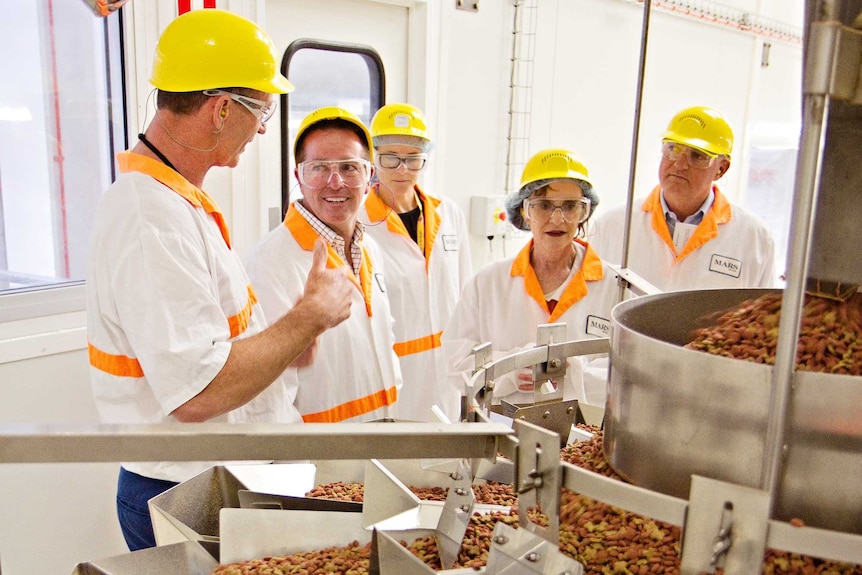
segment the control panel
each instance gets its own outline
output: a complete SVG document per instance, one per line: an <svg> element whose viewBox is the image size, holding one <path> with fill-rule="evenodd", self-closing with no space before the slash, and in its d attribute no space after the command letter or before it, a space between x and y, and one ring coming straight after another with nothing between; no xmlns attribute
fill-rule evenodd
<svg viewBox="0 0 862 575"><path fill-rule="evenodd" d="M474 235L488 238L502 236L514 229L506 223L508 218L505 208L506 195L497 195L493 196L472 196L470 207L470 232Z"/></svg>

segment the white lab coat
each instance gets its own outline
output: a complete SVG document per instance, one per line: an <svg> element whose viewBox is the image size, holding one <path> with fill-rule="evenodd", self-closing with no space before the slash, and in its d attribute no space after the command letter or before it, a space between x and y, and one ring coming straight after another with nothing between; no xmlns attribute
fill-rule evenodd
<svg viewBox="0 0 862 575"><path fill-rule="evenodd" d="M660 187L656 187L647 198L634 201L629 244L628 268L662 291L719 288L774 287L778 280L775 270L775 250L774 241L767 227L757 216L735 205L731 205L715 185L715 201L680 253L676 253L665 220L660 201ZM623 248L623 234L625 227L625 205L606 212L596 219L587 238L592 246L604 260L610 263L621 263Z"/></svg>
<svg viewBox="0 0 862 575"><path fill-rule="evenodd" d="M133 152L122 152L117 157L121 174L101 198L94 223L87 281L87 322L91 383L101 422L114 424L177 423L170 413L202 391L221 370L230 354L231 342L256 334L267 325L239 256L231 249L229 235L221 213L211 198L164 164ZM298 422L302 421L292 402L295 392L280 377L248 404L210 420L220 422ZM223 462L135 462L122 464L126 469L146 477L181 482Z"/></svg>
<svg viewBox="0 0 862 575"><path fill-rule="evenodd" d="M465 219L457 205L449 199L441 199L425 194L417 185L416 189L423 204L423 211L426 249L424 255L410 236L399 216L384 203L375 190L368 195L359 214L359 220L366 224L366 234L374 238L385 257L388 294L395 323L395 350L400 362L404 382L399 397L399 413L402 418L419 421L436 421L431 412L431 405L437 405L451 421L457 421L460 415L460 398L463 386L455 387L447 380L445 358L440 341L442 333L456 305L461 289L472 274L469 244Z"/></svg>
<svg viewBox="0 0 862 575"><path fill-rule="evenodd" d="M353 293L350 318L319 335L316 359L309 367L289 368L284 373L285 380L298 388L295 402L305 422L369 421L389 417L398 417L395 405L402 382L400 369L393 348L392 319L384 281L382 256L373 239L364 236L362 243L361 278L349 273L356 286ZM257 244L246 258L248 272L267 317L278 318L288 311L301 296L312 264L314 242L320 236L296 208L290 208L282 224L274 229ZM327 266L332 268L347 265L330 246Z"/></svg>
<svg viewBox="0 0 862 575"><path fill-rule="evenodd" d="M462 385L475 368L472 347L491 341L493 360L534 347L539 324L566 323L568 341L593 337L609 337L612 307L616 304L619 291L615 278L586 242L574 241L581 267L569 281L553 313L549 313L545 298L529 260L532 239L515 258L492 263L484 268L465 286L455 311L443 335L443 344L453 385ZM577 399L589 404L604 406L606 397L606 362L599 361L605 368L584 375L584 358L574 357L570 359L563 390L565 399ZM533 394L517 391L517 373L509 373L495 381L493 404L504 398L511 403L527 403L533 401Z"/></svg>

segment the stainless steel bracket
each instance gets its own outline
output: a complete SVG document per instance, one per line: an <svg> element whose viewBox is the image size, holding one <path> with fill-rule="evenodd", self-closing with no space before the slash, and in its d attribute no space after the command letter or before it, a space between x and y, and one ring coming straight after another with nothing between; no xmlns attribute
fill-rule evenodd
<svg viewBox="0 0 862 575"><path fill-rule="evenodd" d="M517 419L514 423L518 440L515 463L515 489L518 495L518 515L520 528L525 529L542 537L555 545L559 545L559 521L561 486L561 472L559 450L559 436L545 428ZM530 520L528 513L531 510L537 510L547 517L547 528Z"/></svg>
<svg viewBox="0 0 862 575"><path fill-rule="evenodd" d="M683 532L681 568L683 575L696 575L702 573L714 573L716 568L723 568L725 575L747 575L761 572L766 543L769 514L769 493L760 490L694 475L692 481L690 501Z"/></svg>

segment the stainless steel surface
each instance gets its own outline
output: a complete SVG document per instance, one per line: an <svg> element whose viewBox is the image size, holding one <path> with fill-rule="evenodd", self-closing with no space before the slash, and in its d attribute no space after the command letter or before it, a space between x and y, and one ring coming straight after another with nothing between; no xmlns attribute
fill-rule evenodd
<svg viewBox="0 0 862 575"><path fill-rule="evenodd" d="M328 459L365 459L369 457L385 459L440 458L462 457L471 458L494 458L499 438L513 433L511 429L496 423L388 423L349 423L305 425L243 424L111 425L50 425L8 424L0 425L0 463L168 461L233 460L282 460L289 461L318 459L324 453Z"/></svg>
<svg viewBox="0 0 862 575"><path fill-rule="evenodd" d="M716 568L722 568L728 573L761 573L768 526L769 494L761 490L718 481L696 475L692 480L692 489L689 508L686 518L686 535L683 539L681 570L683 574L713 573Z"/></svg>
<svg viewBox="0 0 862 575"><path fill-rule="evenodd" d="M166 546L142 550L122 555L79 564L74 569L71 575L148 575L152 574L191 575L210 575L219 563L200 543L189 541Z"/></svg>
<svg viewBox="0 0 862 575"><path fill-rule="evenodd" d="M518 497L518 511L519 527L534 533L555 544L559 545L560 526L559 522L561 483L562 472L560 467L559 436L551 431L525 421L516 420L514 424L519 439L515 464L515 478L514 487ZM547 526L542 526L532 521L527 513L531 509L541 509L547 516Z"/></svg>
<svg viewBox="0 0 862 575"><path fill-rule="evenodd" d="M862 32L851 27L856 16L862 12L862 0L834 0L827 2L807 1L806 59L804 79L804 97L828 98L825 126L825 140L821 156L821 166L817 191L817 214L814 222L808 276L824 280L862 285L862 268L858 264L862 256L862 245L859 241L859 190L862 185L862 164L857 160L862 134L862 86L859 79L862 66Z"/></svg>
<svg viewBox="0 0 862 575"><path fill-rule="evenodd" d="M609 396L606 414L605 453L616 470L639 486L682 498L689 495L692 474L752 487L759 487L770 404L771 367L681 348L700 316L728 308L771 290L705 290L648 296L620 304L614 308ZM786 458L772 518L784 521L799 517L809 525L837 531L862 533L862 498L859 494L859 478L862 473L862 430L858 414L862 399L862 379L854 377L797 371L793 380L794 392L790 407Z"/></svg>
<svg viewBox="0 0 862 575"><path fill-rule="evenodd" d="M495 525L485 573L499 575L583 575L584 571L583 565L560 552L557 544L543 539L524 529L515 529L500 522Z"/></svg>

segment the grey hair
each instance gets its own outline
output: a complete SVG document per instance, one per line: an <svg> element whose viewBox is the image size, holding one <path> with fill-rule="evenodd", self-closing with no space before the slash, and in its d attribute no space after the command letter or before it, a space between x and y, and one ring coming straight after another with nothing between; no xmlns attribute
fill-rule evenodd
<svg viewBox="0 0 862 575"><path fill-rule="evenodd" d="M546 187L554 181L568 178L551 178L528 183L521 187L518 191L511 194L506 198L505 207L509 222L518 229L526 231L530 231L530 227L524 219L522 209L524 201L535 193ZM591 184L583 180L578 179L574 179L582 189L584 196L590 200L590 213L587 219L591 216L599 202L599 196Z"/></svg>

